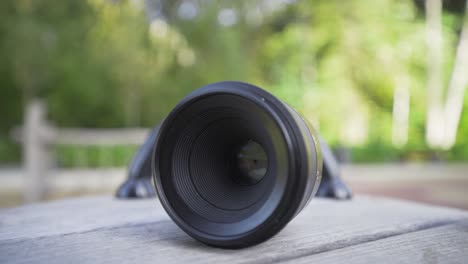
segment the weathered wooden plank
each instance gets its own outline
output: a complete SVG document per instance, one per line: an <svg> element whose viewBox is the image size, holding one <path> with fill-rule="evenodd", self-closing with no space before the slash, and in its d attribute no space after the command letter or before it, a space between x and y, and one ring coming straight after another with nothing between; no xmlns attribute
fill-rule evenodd
<svg viewBox="0 0 468 264"><path fill-rule="evenodd" d="M63 128L57 130L54 144L81 145L113 145L132 144L139 145L143 143L150 130L146 128L130 128L108 129L101 129Z"/></svg>
<svg viewBox="0 0 468 264"><path fill-rule="evenodd" d="M108 146L121 145L139 145L143 143L147 135L151 129L145 128L115 128L107 129L73 128L58 128L52 127L46 123L40 124L45 127L42 131L44 143L70 145L81 145L85 146L96 145ZM28 131L21 127L15 127L11 133L13 139L19 142L25 141L25 131Z"/></svg>
<svg viewBox="0 0 468 264"><path fill-rule="evenodd" d="M395 263L468 263L468 221L464 221L453 224L419 231L361 244L336 250L294 259L287 262L296 264L323 263L337 263L345 261L347 263L384 263L388 262Z"/></svg>
<svg viewBox="0 0 468 264"><path fill-rule="evenodd" d="M153 201L143 202L137 201L115 202L102 198L92 206L93 199L79 202L74 201L28 208L11 209L16 213L15 218L9 218L7 225L4 220L5 211L0 211L1 226L0 231L0 263L6 262L21 263L30 261L53 263L113 262L190 263L220 262L239 263L283 261L364 243L416 231L449 224L468 218L468 213L463 211L376 198L358 197L352 201L338 202L322 199L316 199L276 237L255 247L236 251L211 248L194 241L177 228ZM50 231L30 227L35 225L59 226ZM114 208L101 213L98 208L86 211L83 202L89 207ZM28 218L45 209L42 207L47 207L42 216L37 219ZM132 212L139 215L131 221L125 218ZM69 213L59 213L60 218L54 217L61 209ZM22 223L14 224L14 219L24 219ZM84 220L86 227L75 227L83 224ZM85 223L92 218L94 223ZM22 231L22 226L26 227L26 231ZM127 211L134 205L134 210ZM95 217L102 216L102 221ZM122 207L120 212L116 207ZM29 235L33 231L34 235Z"/></svg>
<svg viewBox="0 0 468 264"><path fill-rule="evenodd" d="M95 229L135 224L157 221L161 219L168 219L160 204L156 199L138 200L119 200L112 197L104 196L106 197L94 197L64 200L39 204L34 204L8 209L0 210L0 240L32 238L64 234L80 232L84 232Z"/></svg>

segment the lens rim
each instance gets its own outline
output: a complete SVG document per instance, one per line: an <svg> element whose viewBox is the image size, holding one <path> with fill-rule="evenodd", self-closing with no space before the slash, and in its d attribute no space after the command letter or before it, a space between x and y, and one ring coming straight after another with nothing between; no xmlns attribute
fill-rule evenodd
<svg viewBox="0 0 468 264"><path fill-rule="evenodd" d="M321 154L315 130L290 107L263 89L247 83L229 81L210 84L195 91L183 99L171 112L162 123L154 146L152 164L153 180L161 203L168 214L176 224L188 234L199 241L213 246L227 248L240 248L250 246L261 242L271 237L277 233L291 220L298 214L314 195L320 183L322 166ZM162 154L159 147L166 137L167 129L178 113L190 104L206 97L221 94L226 94L240 96L254 103L266 111L280 129L286 145L288 161L288 174L285 189L278 205L264 222L247 232L232 236L216 236L199 230L190 225L189 221L182 219L172 207L168 200L161 182L160 166L159 162Z"/></svg>

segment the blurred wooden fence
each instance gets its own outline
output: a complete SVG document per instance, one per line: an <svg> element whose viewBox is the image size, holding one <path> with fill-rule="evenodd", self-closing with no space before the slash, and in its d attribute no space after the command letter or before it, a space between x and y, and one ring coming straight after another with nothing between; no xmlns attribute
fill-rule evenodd
<svg viewBox="0 0 468 264"><path fill-rule="evenodd" d="M129 145L140 145L150 130L145 128L97 129L67 128L57 128L52 125L46 119L46 112L45 105L39 101L32 101L26 108L23 127L13 129L12 134L13 138L22 143L23 151L23 166L24 170L23 177L24 182L23 195L24 202L32 202L40 200L43 198L47 189L47 179L55 159L53 147L57 145L74 145L89 146L93 145L102 146Z"/></svg>
<svg viewBox="0 0 468 264"><path fill-rule="evenodd" d="M12 169L2 181L2 188L22 191L23 201L28 202L38 201L44 198L47 190L57 194L59 191L76 194L77 190L83 193L93 193L114 191L118 184L125 178L125 168L108 168L99 170L82 168L78 170L58 170L53 167L55 157L53 149L56 144L90 146L88 145L109 146L127 144L141 145L149 130L144 128L126 129L84 129L56 128L45 120L45 110L44 105L36 101L29 105L25 114L25 122L21 128L17 128L12 131L12 136L23 144L24 166L23 173ZM468 199L466 195L466 191L468 184L468 164L426 163L414 164L392 163L390 164L343 164L342 171L344 178L357 193L363 193L395 197L468 209ZM18 180L20 174L23 178Z"/></svg>

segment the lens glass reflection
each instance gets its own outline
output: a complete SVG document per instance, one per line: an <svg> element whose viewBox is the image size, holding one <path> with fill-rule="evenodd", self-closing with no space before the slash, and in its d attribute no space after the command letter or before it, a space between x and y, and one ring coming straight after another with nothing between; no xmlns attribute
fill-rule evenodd
<svg viewBox="0 0 468 264"><path fill-rule="evenodd" d="M246 143L242 144L237 153L236 158L237 158L236 162L238 170L238 175L233 178L236 182L242 185L252 185L257 183L262 180L265 175L267 171L268 165L268 161L266 152L260 144L252 140L248 140Z"/></svg>

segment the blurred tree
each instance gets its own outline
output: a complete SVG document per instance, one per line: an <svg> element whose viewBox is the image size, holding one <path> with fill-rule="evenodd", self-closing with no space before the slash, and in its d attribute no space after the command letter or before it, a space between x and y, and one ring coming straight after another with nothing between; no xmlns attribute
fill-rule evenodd
<svg viewBox="0 0 468 264"><path fill-rule="evenodd" d="M7 114L0 123L0 160L18 157L8 136L10 127L21 123L23 105L34 96L47 100L49 118L60 126L93 127L152 126L159 122L185 94L207 83L224 80L243 80L262 86L304 113L335 146L346 146L355 149L357 161L383 160L413 157L412 152L425 153L426 157L433 156L431 148L425 143L426 103L427 55L424 12L425 0L371 0L257 1L164 0L124 1L90 0L84 1L9 0L0 2L0 81L2 88L0 111ZM455 63L455 52L463 23L460 0L443 0L442 5L440 28L444 58L440 63L440 82L448 83ZM444 112L455 112L448 108L457 104L460 118L458 135L467 134L466 118L467 104L459 94L460 88L448 88L453 91L446 98L457 98L457 103L447 103ZM468 159L468 153L463 150L468 144L465 138L458 136L454 147L445 156L450 159Z"/></svg>
<svg viewBox="0 0 468 264"><path fill-rule="evenodd" d="M454 69L453 70L448 87L447 98L445 104L445 136L443 147L448 148L452 147L455 143L463 109L465 92L468 85L468 10L468 1L466 1L465 13L464 15L461 32L459 39L455 57Z"/></svg>
<svg viewBox="0 0 468 264"><path fill-rule="evenodd" d="M392 100L397 80L408 79L410 83L421 76L411 76L410 71L424 66L421 54L415 47L423 45L421 33L417 34L423 27L423 23L417 21L415 11L411 3L400 1L349 1L345 3L338 1L303 1L283 13L296 18L282 31L270 34L266 41L264 62L267 77L274 76L273 83L281 83L277 79L288 78L284 90L289 96L293 86L307 87L305 91L297 90L299 101L303 98L303 104L308 115L314 115L327 136L336 138L332 141L339 142L347 139L358 144L367 142L366 130L369 114L380 115L376 120L388 120L392 112ZM390 140L390 130L380 131L372 131L382 125L373 123L369 132L378 134L369 137L384 137ZM351 134L346 135L339 131L347 131ZM347 123L355 126L351 130ZM359 134L364 135L363 139Z"/></svg>

